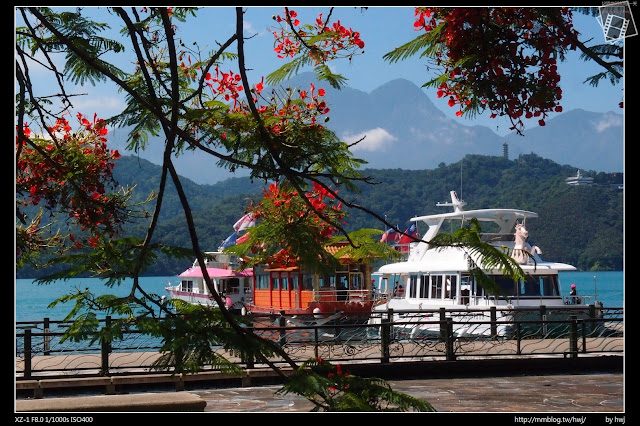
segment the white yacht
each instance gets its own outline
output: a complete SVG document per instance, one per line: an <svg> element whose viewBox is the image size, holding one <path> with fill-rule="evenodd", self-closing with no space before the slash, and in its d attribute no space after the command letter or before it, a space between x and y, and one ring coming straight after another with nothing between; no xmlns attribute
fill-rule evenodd
<svg viewBox="0 0 640 426"><path fill-rule="evenodd" d="M406 325L410 335L440 333L441 315L454 318L454 334L459 336L476 335L509 336L513 331L513 320L548 319L568 318L570 314L583 318L590 313L588 304L597 303L592 296L581 296L574 298L562 295L558 275L558 271L573 271L575 267L568 264L546 261L540 257L541 250L527 242L526 220L538 217L535 212L513 209L493 209L463 210L465 203L459 199L455 191L451 191L451 202L436 205L454 207L452 212L411 218L414 222L427 225L428 229L419 242L411 243L407 261L383 265L373 276L377 278L378 303L373 309L371 323L379 323L385 312L392 310L394 323L409 323L433 319L433 324ZM501 270L487 270L483 271L503 290L498 294L490 294L475 282L469 266L470 256L480 266L477 255L456 247L439 248L430 246L429 242L440 230L452 232L473 218L477 218L482 229L481 238L492 245L508 252L521 267L527 279L517 282L502 274ZM466 324L459 323L465 318Z"/></svg>

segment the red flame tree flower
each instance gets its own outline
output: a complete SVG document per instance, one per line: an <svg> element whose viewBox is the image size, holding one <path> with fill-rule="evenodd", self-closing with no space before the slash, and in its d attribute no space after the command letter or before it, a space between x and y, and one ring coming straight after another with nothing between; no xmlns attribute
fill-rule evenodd
<svg viewBox="0 0 640 426"><path fill-rule="evenodd" d="M259 222L248 233L247 241L233 248L233 251L239 254L251 254L251 258L246 266L249 267L260 264L267 264L273 267L292 267L297 266L313 268L320 264L330 265L334 258L322 249L337 232L336 223L341 223L347 213L341 210L342 206L326 188L316 182L300 197L298 191L289 183L282 184L274 183L263 191L263 200L249 208Z"/></svg>
<svg viewBox="0 0 640 426"><path fill-rule="evenodd" d="M70 234L68 239L74 247L79 248L86 244L94 247L103 236L112 237L126 218L125 199L124 194L116 194L117 183L113 178L114 161L120 158L119 151L107 149L107 130L103 121L94 116L93 122L78 113L79 128L75 132L67 120L61 117L48 130L51 138L36 137L25 122L20 133L24 135L23 139L16 138L16 194L18 213L29 206L38 206L53 213L63 213L83 236ZM45 238L38 230L40 214L28 226L26 214L19 213L18 236L17 247L19 256L45 243Z"/></svg>
<svg viewBox="0 0 640 426"><path fill-rule="evenodd" d="M437 76L424 85L437 88L437 97L447 99L449 106L458 108L457 115L472 114L488 109L493 117L506 115L514 126L510 129L520 132L524 126L522 118L536 118L541 126L548 113L561 111L562 90L559 85L560 78L556 62L562 58L567 50L576 48L574 42L576 34L571 25L571 11L567 8L422 8L416 8L414 28L424 33L413 41L384 56L387 60L396 61L421 51L423 55L429 58L437 70Z"/></svg>

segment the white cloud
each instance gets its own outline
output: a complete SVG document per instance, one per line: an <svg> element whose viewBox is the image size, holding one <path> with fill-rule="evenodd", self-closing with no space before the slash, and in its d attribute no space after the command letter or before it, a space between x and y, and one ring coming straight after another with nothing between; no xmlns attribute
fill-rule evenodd
<svg viewBox="0 0 640 426"><path fill-rule="evenodd" d="M124 96L116 96L100 94L95 93L90 96L82 97L74 101L74 110L82 113L92 120L94 113L97 113L98 118L107 118L112 115L119 113L125 108Z"/></svg>
<svg viewBox="0 0 640 426"><path fill-rule="evenodd" d="M597 132L599 133L604 131L611 127L616 127L622 125L622 117L618 115L612 114L605 114L601 119L593 124Z"/></svg>
<svg viewBox="0 0 640 426"><path fill-rule="evenodd" d="M379 151L386 151L386 148L393 142L397 141L396 137L392 135L385 129L379 127L369 130L354 135L350 134L343 134L343 140L348 143L353 143L361 139L364 139L350 148L352 152L359 151L366 151L370 152Z"/></svg>

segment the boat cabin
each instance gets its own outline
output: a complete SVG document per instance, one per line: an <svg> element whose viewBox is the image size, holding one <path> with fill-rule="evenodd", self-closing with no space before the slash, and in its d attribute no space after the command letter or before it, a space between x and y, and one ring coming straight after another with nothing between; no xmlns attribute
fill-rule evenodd
<svg viewBox="0 0 640 426"><path fill-rule="evenodd" d="M273 312L284 311L294 313L313 313L313 309L317 308L319 312L332 312L336 310L344 311L346 303L371 300L371 265L353 260L348 257L339 258L340 266L330 273L326 274L309 273L297 267L283 268L272 268L268 266L254 267L253 306L251 311ZM327 247L327 250L335 254L344 244L340 243Z"/></svg>
<svg viewBox="0 0 640 426"><path fill-rule="evenodd" d="M221 252L204 252L206 269L215 289L225 302L227 308L240 311L251 297L253 271L251 269L235 271L238 265L235 257ZM180 282L176 285L171 285L165 288L173 299L180 299L195 304L200 304L212 306L217 306L205 282L199 263L196 259L192 266L179 275Z"/></svg>
<svg viewBox="0 0 640 426"><path fill-rule="evenodd" d="M488 299L505 301L505 303L512 302L516 299L522 300L531 299L538 301L542 298L561 299L557 273L541 274L526 274L526 280L517 282L502 275L488 275L502 290L502 294L494 295L490 294L477 284L471 275L467 273L451 272L433 273L409 273L385 274L381 276L378 285L379 291L383 298L403 298L416 303L433 302L439 305L486 305Z"/></svg>

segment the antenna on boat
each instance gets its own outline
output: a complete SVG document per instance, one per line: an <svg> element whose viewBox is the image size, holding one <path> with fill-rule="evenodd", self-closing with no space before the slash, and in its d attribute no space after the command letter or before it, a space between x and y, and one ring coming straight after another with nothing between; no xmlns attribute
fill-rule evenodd
<svg viewBox="0 0 640 426"><path fill-rule="evenodd" d="M462 191L463 173L463 159L461 159L460 164L460 199L462 199Z"/></svg>
<svg viewBox="0 0 640 426"><path fill-rule="evenodd" d="M450 191L451 201L450 203L444 202L439 202L435 205L438 206L451 206L453 207L455 212L463 212L462 207L467 204L466 203L458 198L456 191Z"/></svg>

